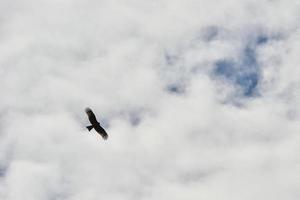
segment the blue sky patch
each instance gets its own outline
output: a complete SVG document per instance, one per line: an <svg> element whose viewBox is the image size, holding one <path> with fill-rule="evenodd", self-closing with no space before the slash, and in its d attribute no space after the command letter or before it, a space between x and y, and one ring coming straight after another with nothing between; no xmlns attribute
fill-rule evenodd
<svg viewBox="0 0 300 200"><path fill-rule="evenodd" d="M267 36L263 35L259 36L258 35L256 42L259 46L260 45L267 43L269 39Z"/></svg>
<svg viewBox="0 0 300 200"><path fill-rule="evenodd" d="M257 94L257 87L259 82L260 74L260 70L257 61L256 49L258 45L262 44L267 42L268 38L264 36L259 36L261 37L256 38L256 43L253 45L248 45L243 49L240 57L237 61L232 59L226 59L217 61L215 64L214 74L219 77L221 77L233 84L234 84L240 88L243 96L249 97L253 96Z"/></svg>
<svg viewBox="0 0 300 200"><path fill-rule="evenodd" d="M177 94L181 94L185 92L185 87L183 85L179 84L169 84L167 87L167 91L171 93Z"/></svg>

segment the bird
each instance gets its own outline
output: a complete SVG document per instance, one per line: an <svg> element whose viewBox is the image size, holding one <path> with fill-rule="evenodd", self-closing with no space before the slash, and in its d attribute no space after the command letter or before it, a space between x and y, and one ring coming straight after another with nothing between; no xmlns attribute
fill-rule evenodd
<svg viewBox="0 0 300 200"><path fill-rule="evenodd" d="M97 132L101 135L104 140L106 140L108 138L108 134L106 132L101 126L99 122L97 120L95 115L92 110L88 107L84 109L86 110L85 111L91 124L91 125L85 127L89 130L87 131L91 131L94 128L96 131Z"/></svg>

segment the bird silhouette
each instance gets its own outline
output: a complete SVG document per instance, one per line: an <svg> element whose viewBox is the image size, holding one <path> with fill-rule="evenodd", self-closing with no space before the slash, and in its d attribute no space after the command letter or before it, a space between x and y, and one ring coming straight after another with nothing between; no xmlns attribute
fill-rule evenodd
<svg viewBox="0 0 300 200"><path fill-rule="evenodd" d="M90 108L86 108L85 111L91 124L91 125L85 127L90 131L94 128L96 131L96 132L100 134L105 141L108 137L108 135L105 130L101 127L99 122L97 120L95 115L91 109Z"/></svg>

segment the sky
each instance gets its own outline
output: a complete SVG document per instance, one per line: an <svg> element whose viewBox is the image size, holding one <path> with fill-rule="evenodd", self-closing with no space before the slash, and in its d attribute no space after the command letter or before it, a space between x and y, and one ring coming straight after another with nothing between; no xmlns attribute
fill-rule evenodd
<svg viewBox="0 0 300 200"><path fill-rule="evenodd" d="M298 200L300 196L300 128L300 2L296 0L232 0L226 1L206 0L120 0L1 0L0 5L0 199L7 200L152 200L181 199L192 200L198 199L213 200ZM92 108L101 124L108 131L109 137L105 142L95 131L88 132L85 126L90 125L84 111L87 106Z"/></svg>

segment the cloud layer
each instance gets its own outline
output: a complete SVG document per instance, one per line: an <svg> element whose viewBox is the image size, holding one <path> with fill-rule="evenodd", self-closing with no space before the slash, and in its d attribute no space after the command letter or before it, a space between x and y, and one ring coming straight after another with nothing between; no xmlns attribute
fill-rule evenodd
<svg viewBox="0 0 300 200"><path fill-rule="evenodd" d="M0 2L0 182L0 199L15 200L54 200L143 199L147 200L164 199L250 200L255 199L286 200L296 200L300 198L300 122L300 72L299 63L300 43L299 15L300 4L297 0L287 2L283 0L243 1L234 0L221 2L216 0L204 1L188 0L184 2L178 0L146 1L129 0L121 1L70 0L60 1L25 1L14 0ZM105 142L94 132L88 133L85 127L88 123L83 109L88 106L92 108L109 134L109 139Z"/></svg>

